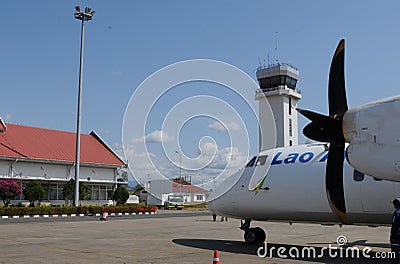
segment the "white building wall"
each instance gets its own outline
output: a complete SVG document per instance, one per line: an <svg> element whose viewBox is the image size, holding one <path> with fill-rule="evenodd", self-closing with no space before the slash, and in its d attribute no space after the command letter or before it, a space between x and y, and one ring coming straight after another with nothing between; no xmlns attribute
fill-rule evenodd
<svg viewBox="0 0 400 264"><path fill-rule="evenodd" d="M10 162L8 161L4 161L0 160L0 177L8 177L9 175L10 166Z"/></svg>
<svg viewBox="0 0 400 264"><path fill-rule="evenodd" d="M277 107L273 106L275 101L268 101L265 96L261 93L258 98L256 97L259 101L259 116L260 128L259 143L259 147L260 151L275 148L277 140L279 140L277 137L279 131L277 131L277 126L272 125L274 124L273 120L276 119L271 110Z"/></svg>
<svg viewBox="0 0 400 264"><path fill-rule="evenodd" d="M282 89L264 93L260 89L256 95L256 99L259 100L259 109L260 131L262 131L262 137L260 134L260 151L271 149L277 147L290 146L290 140L292 141L292 145L298 145L298 114L295 108L297 105L298 100L294 97L290 96L288 91ZM292 119L292 136L289 135L289 119ZM291 114L289 114L289 98L291 97L291 106L292 104ZM273 120L272 117L269 112L269 106L273 113ZM266 94L267 101L263 99ZM275 121L275 128L273 121ZM269 104L268 107L267 100Z"/></svg>
<svg viewBox="0 0 400 264"><path fill-rule="evenodd" d="M0 160L0 177L13 177L23 179L53 180L66 181L72 178L75 179L75 173L74 166L70 165L62 165L46 163L40 163L20 161L8 161ZM80 171L80 180L84 181L115 182L115 176L116 170L113 168L103 168L95 167L81 166Z"/></svg>
<svg viewBox="0 0 400 264"><path fill-rule="evenodd" d="M93 167L81 167L80 170L80 177L82 180L95 181L114 181L114 174L115 170L114 169L110 169ZM75 171L74 168L71 172L72 176L75 177Z"/></svg>
<svg viewBox="0 0 400 264"><path fill-rule="evenodd" d="M62 195L62 188L67 181L75 178L74 171L75 173L74 166L70 164L63 164L41 163L36 162L0 160L0 178L8 178L12 177L22 181L23 183L30 180L39 180L45 189L47 194L46 200L52 204L63 204L64 202ZM102 168L95 166L91 167L85 166L81 166L80 173L80 181L85 182L88 187L92 189L92 200L82 201L82 204L88 203L93 204L101 204L110 203L110 201L105 199L111 197L112 192L116 185L117 168ZM17 199L15 203L19 202Z"/></svg>
<svg viewBox="0 0 400 264"><path fill-rule="evenodd" d="M50 178L62 180L67 180L67 166L62 165L34 163L18 161L11 164L13 175L9 175L14 177L18 177L22 179L26 178L33 179L35 178L40 179L50 179Z"/></svg>

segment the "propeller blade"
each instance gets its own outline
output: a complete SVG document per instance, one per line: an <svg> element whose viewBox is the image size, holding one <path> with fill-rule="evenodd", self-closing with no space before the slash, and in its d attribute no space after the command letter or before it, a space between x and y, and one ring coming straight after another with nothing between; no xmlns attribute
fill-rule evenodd
<svg viewBox="0 0 400 264"><path fill-rule="evenodd" d="M345 46L345 41L343 38L339 43L336 50L332 60L330 69L329 78L328 94L329 112L329 116L336 118L341 119L345 113L348 109L347 102L345 86L344 70Z"/></svg>
<svg viewBox="0 0 400 264"><path fill-rule="evenodd" d="M304 116L312 121L312 122L307 125L303 130L303 134L307 137L313 140L323 142L340 142L344 141L344 138L342 130L342 121L329 116L327 116L307 110L297 108L297 110Z"/></svg>
<svg viewBox="0 0 400 264"><path fill-rule="evenodd" d="M328 94L329 112L329 116L324 115L307 110L297 108L300 113L312 121L303 130L303 134L307 137L314 140L322 142L330 142L328 158L326 168L326 189L328 200L333 212L340 218L343 223L347 223L346 208L344 194L343 173L344 157L345 141L342 128L342 120L345 113L348 109L345 86L344 71L344 62L345 42L343 38L339 43L337 47L331 63L329 78Z"/></svg>
<svg viewBox="0 0 400 264"><path fill-rule="evenodd" d="M328 157L326 169L326 188L327 194L331 208L341 220L341 221L345 223L347 222L346 209L344 194L343 175L344 153L345 143L341 142L339 143L332 143L330 144Z"/></svg>
<svg viewBox="0 0 400 264"><path fill-rule="evenodd" d="M304 116L310 120L316 122L324 120L327 116L309 110L298 108L296 108L297 111Z"/></svg>
<svg viewBox="0 0 400 264"><path fill-rule="evenodd" d="M307 126L303 128L303 133L306 137L319 142L330 142L330 140L329 135L325 132L327 132L327 128L324 123L320 122L312 122L307 125Z"/></svg>

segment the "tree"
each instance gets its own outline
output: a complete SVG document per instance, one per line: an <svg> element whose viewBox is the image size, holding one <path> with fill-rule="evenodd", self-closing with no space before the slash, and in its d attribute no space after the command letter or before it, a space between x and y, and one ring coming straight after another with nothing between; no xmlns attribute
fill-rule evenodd
<svg viewBox="0 0 400 264"><path fill-rule="evenodd" d="M121 179L122 179L126 182L130 181L129 180L128 173L126 170L122 170L120 174Z"/></svg>
<svg viewBox="0 0 400 264"><path fill-rule="evenodd" d="M79 199L82 200L89 200L91 197L91 188L87 186L87 185L82 182L80 182L79 187Z"/></svg>
<svg viewBox="0 0 400 264"><path fill-rule="evenodd" d="M74 179L70 179L64 187L63 190L63 196L67 203L70 201L74 200L75 188L75 181ZM81 200L85 200L90 198L91 194L91 189L82 182L80 182L79 185L79 199Z"/></svg>
<svg viewBox="0 0 400 264"><path fill-rule="evenodd" d="M187 179L187 177L181 176L180 177L176 177L172 179L175 182L179 184L185 185L189 185L190 183Z"/></svg>
<svg viewBox="0 0 400 264"><path fill-rule="evenodd" d="M41 184L38 181L34 180L36 181L31 181L28 183L23 191L23 193L25 197L30 203L29 207L33 207L35 201L42 201L45 197L46 193L44 189Z"/></svg>
<svg viewBox="0 0 400 264"><path fill-rule="evenodd" d="M74 195L75 181L74 179L70 179L63 188L63 194L64 198L66 201L66 203L74 199Z"/></svg>
<svg viewBox="0 0 400 264"><path fill-rule="evenodd" d="M10 204L11 199L12 199L17 195L22 193L22 185L20 181L13 179L4 179L0 180L0 197L3 201L4 205L7 206Z"/></svg>
<svg viewBox="0 0 400 264"><path fill-rule="evenodd" d="M117 202L117 205L120 205L125 204L129 197L129 194L125 187L119 187L114 191L113 196L112 200Z"/></svg>

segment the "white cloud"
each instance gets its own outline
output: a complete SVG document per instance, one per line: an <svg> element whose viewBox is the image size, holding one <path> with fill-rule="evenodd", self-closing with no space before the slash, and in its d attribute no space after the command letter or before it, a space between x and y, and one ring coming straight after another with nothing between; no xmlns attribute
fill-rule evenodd
<svg viewBox="0 0 400 264"><path fill-rule="evenodd" d="M165 132L160 130L156 130L145 136L145 141L149 143L155 143L170 142L175 140L175 138L174 137L169 135Z"/></svg>
<svg viewBox="0 0 400 264"><path fill-rule="evenodd" d="M215 155L216 151L217 151L218 147L214 142L206 142L200 146L201 151L202 152L198 154L204 154L202 155L208 156Z"/></svg>
<svg viewBox="0 0 400 264"><path fill-rule="evenodd" d="M240 130L240 125L235 122L226 123L222 124L220 122L216 121L215 122L209 125L208 124L208 129L209 128L216 131L220 131L222 132L227 130L230 131L236 131Z"/></svg>
<svg viewBox="0 0 400 264"><path fill-rule="evenodd" d="M175 140L176 139L172 136L168 135L168 133L160 130L156 130L148 134L144 137L144 141L147 143L154 143L171 142ZM134 143L138 143L143 142L143 138L135 138L131 141Z"/></svg>
<svg viewBox="0 0 400 264"><path fill-rule="evenodd" d="M203 182L204 188L209 189L214 187L214 180L217 185L231 175L235 173L244 166L247 159L247 152L242 152L238 147L220 147L214 142L204 142L200 147L199 156L194 159L188 158L182 154L182 176L192 176L192 183L201 187ZM179 175L179 156L177 161L170 160L162 153L147 152L146 150L138 148L136 144L129 144L128 146L124 146L125 154L134 177L139 182L144 182L148 179L158 179L162 176L170 179ZM161 131L154 131L146 136L146 138L156 140L159 142ZM119 153L122 149L116 145L116 149ZM164 135L162 135L164 140Z"/></svg>

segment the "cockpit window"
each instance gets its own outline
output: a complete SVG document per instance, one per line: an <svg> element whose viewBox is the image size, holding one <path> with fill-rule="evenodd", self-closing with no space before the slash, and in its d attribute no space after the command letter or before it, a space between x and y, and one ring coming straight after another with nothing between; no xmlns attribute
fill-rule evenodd
<svg viewBox="0 0 400 264"><path fill-rule="evenodd" d="M258 159L256 165L256 166L260 166L265 165L267 157L269 156L267 155L261 155Z"/></svg>
<svg viewBox="0 0 400 264"><path fill-rule="evenodd" d="M257 157L258 156L254 156L247 164L245 167L252 167L254 164Z"/></svg>

